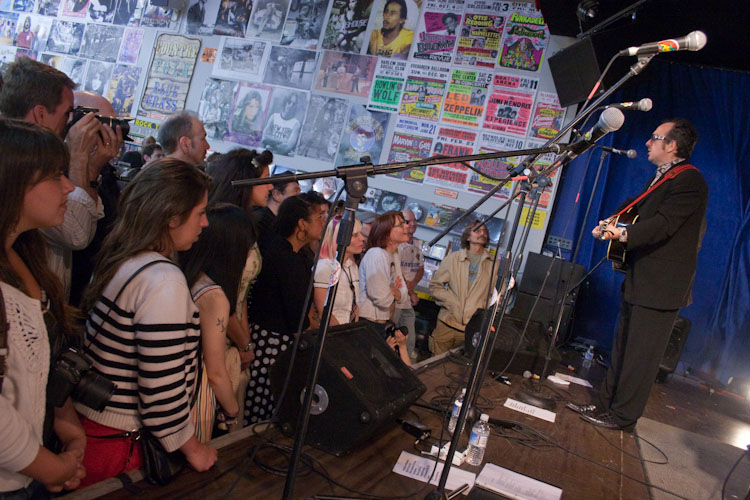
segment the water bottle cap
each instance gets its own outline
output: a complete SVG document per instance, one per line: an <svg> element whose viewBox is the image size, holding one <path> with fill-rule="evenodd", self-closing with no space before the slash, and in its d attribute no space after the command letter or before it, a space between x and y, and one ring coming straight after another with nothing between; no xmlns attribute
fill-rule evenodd
<svg viewBox="0 0 750 500"><path fill-rule="evenodd" d="M480 417L480 420L486 422L488 422L489 418L490 417L486 414L482 414Z"/></svg>

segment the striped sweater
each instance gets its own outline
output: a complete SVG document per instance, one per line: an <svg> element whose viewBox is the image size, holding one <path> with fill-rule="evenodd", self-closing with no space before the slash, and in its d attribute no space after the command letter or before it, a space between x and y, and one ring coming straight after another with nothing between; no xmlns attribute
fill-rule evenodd
<svg viewBox="0 0 750 500"><path fill-rule="evenodd" d="M112 300L135 271L148 262L165 258L156 252L144 252L124 262L104 290L103 295L90 312L86 326L86 351L98 371L116 384L117 388L109 404L101 413L77 403L76 408L79 413L100 424L125 431L147 427L168 452L178 450L194 433L194 426L190 417L190 408L197 369L197 359L200 330L198 310L192 300L184 275L177 266L167 263L156 264L142 271L126 287L115 304Z"/></svg>

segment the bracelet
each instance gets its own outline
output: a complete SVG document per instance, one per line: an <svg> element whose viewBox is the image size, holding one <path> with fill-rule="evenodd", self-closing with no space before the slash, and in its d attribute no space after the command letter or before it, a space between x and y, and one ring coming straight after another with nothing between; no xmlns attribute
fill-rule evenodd
<svg viewBox="0 0 750 500"><path fill-rule="evenodd" d="M252 350L255 346L251 339L248 343L242 350L244 351L242 352L248 352Z"/></svg>

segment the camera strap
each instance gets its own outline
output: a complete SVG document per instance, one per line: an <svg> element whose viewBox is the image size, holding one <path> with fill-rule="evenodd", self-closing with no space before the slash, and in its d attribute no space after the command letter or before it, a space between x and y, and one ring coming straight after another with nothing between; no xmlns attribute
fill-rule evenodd
<svg viewBox="0 0 750 500"><path fill-rule="evenodd" d="M7 334L9 330L9 325L6 318L5 309L5 305L1 287L0 288L0 393L2 390L2 386L7 367L6 361L8 356L8 343Z"/></svg>

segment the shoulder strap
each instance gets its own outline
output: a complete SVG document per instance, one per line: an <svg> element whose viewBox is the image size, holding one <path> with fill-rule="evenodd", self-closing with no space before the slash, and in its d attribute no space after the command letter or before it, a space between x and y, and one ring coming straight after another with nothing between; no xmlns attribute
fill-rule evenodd
<svg viewBox="0 0 750 500"><path fill-rule="evenodd" d="M147 268L159 263L168 263L178 267L175 263L169 260L163 259L151 261L143 265L134 272L124 283L119 291L116 295L112 302L115 303L121 295L127 286L135 277Z"/></svg>
<svg viewBox="0 0 750 500"><path fill-rule="evenodd" d="M672 169L667 172L652 186L624 208L612 217L616 217L621 215L626 212L632 207L643 199L663 183L667 180L671 179L683 172L690 169L699 170L691 164L684 164Z"/></svg>
<svg viewBox="0 0 750 500"><path fill-rule="evenodd" d="M7 367L6 362L8 354L8 348L7 333L9 330L9 325L6 318L4 299L1 287L0 288L0 393L2 390L2 386Z"/></svg>

